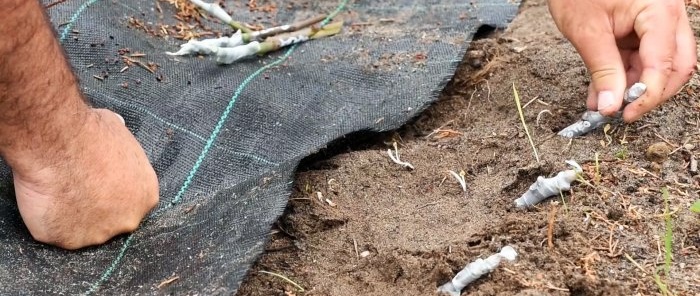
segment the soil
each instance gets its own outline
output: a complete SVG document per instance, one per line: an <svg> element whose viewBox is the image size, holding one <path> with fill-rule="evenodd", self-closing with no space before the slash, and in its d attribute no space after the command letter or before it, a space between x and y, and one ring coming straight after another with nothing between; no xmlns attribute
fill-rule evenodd
<svg viewBox="0 0 700 296"><path fill-rule="evenodd" d="M472 260L493 254L508 244L520 252L517 262L505 264L468 286L461 295L655 295L661 293L653 274L676 295L700 295L700 215L688 211L693 201L699 198L700 176L689 169L690 158L700 159L700 79L697 74L678 96L632 125L616 125L571 141L555 136L556 132L579 119L584 110L589 75L572 46L562 37L550 19L544 0L524 2L520 13L508 30L473 42L465 60L438 102L413 122L396 132L335 147L343 153L310 159L300 170L286 213L279 220L267 248L239 290L238 295L436 295L436 289ZM576 182L568 193L527 210L516 209L513 202L541 175L549 177L566 168L565 160L574 159L583 166L585 182ZM519 118L513 94L514 84L525 107L524 115L541 160L537 162ZM666 216L672 221L672 259L668 275L664 271ZM391 162L386 152L396 141L402 160L410 162L416 170L409 170ZM700 32L700 10L688 8L696 35ZM466 193L448 171L464 172L467 188ZM304 292L280 278L260 271L282 274L303 288ZM668 211L664 206L663 188L668 188Z"/></svg>

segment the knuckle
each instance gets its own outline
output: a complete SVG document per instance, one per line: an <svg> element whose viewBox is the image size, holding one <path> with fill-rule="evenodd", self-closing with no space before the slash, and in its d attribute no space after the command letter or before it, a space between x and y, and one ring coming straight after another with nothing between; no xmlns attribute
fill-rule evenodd
<svg viewBox="0 0 700 296"><path fill-rule="evenodd" d="M681 8L685 5L683 0L672 0L668 1L649 1L646 6L648 9L643 10L649 12L653 15L665 15L674 17L678 16Z"/></svg>
<svg viewBox="0 0 700 296"><path fill-rule="evenodd" d="M80 247L75 237L61 235L59 231L36 231L30 229L30 233L33 239L37 241L42 243L59 247L65 249L70 250L74 250Z"/></svg>
<svg viewBox="0 0 700 296"><path fill-rule="evenodd" d="M147 198L146 196L146 201L148 208L148 210L153 209L158 203L160 199L158 181L157 175L156 175L154 171L152 175L153 176L153 180L151 182L150 189L149 187Z"/></svg>
<svg viewBox="0 0 700 296"><path fill-rule="evenodd" d="M140 218L134 218L136 219L132 219L125 224L122 233L130 233L137 230L139 228L140 224Z"/></svg>
<svg viewBox="0 0 700 296"><path fill-rule="evenodd" d="M658 68L663 74L667 76L671 74L672 73L674 68L674 64L673 57L668 57L664 58L659 64Z"/></svg>
<svg viewBox="0 0 700 296"><path fill-rule="evenodd" d="M598 24L572 23L570 28L565 35L568 39L570 39L575 46L579 47L583 47L588 46L601 39L601 36L611 35L612 33L604 26Z"/></svg>
<svg viewBox="0 0 700 296"><path fill-rule="evenodd" d="M595 69L591 69L591 77L594 81L608 78L618 76L616 75L620 74L619 70L615 67L603 67L601 68Z"/></svg>
<svg viewBox="0 0 700 296"><path fill-rule="evenodd" d="M158 204L159 200L159 196L157 192L156 190L156 192L149 195L147 202L147 209L145 210L149 211L156 207Z"/></svg>
<svg viewBox="0 0 700 296"><path fill-rule="evenodd" d="M90 242L90 243L83 245L86 246L91 246L100 245L105 243L111 239L112 237L116 235L117 234L106 233L102 233L102 234L94 236Z"/></svg>
<svg viewBox="0 0 700 296"><path fill-rule="evenodd" d="M689 78L697 71L697 60L691 60L693 61L689 61L685 62L679 66L677 71L683 75L684 77Z"/></svg>
<svg viewBox="0 0 700 296"><path fill-rule="evenodd" d="M159 200L158 188L154 188L156 189L149 190L148 194L144 197L144 204L145 208L144 211L149 211L154 208L158 204Z"/></svg>
<svg viewBox="0 0 700 296"><path fill-rule="evenodd" d="M122 221L120 227L116 229L114 233L107 238L108 239L109 239L114 236L121 234L130 233L135 231L139 228L141 221L141 216L137 214L135 214L135 216L129 218Z"/></svg>
<svg viewBox="0 0 700 296"><path fill-rule="evenodd" d="M50 244L59 245L60 247L61 241L50 235L48 235L44 233L37 233L29 231L33 239L39 242Z"/></svg>
<svg viewBox="0 0 700 296"><path fill-rule="evenodd" d="M684 5L683 0L673 0L669 1L641 1L637 11L639 11L635 20L635 24L644 28L643 31L651 30L658 27L660 21L665 22L670 22L677 21L680 16L680 11L684 11L683 8Z"/></svg>
<svg viewBox="0 0 700 296"><path fill-rule="evenodd" d="M79 244L75 242L65 242L67 243L57 244L58 247L68 250L77 250L84 246L82 246Z"/></svg>
<svg viewBox="0 0 700 296"><path fill-rule="evenodd" d="M686 80L690 80L695 73L694 67L693 69L688 69L684 71L681 72L683 76Z"/></svg>
<svg viewBox="0 0 700 296"><path fill-rule="evenodd" d="M49 242L46 242L47 244L54 245L67 250L75 250L80 249L80 248L85 246L85 244L81 244L81 242L76 239L62 238L64 239L55 239Z"/></svg>
<svg viewBox="0 0 700 296"><path fill-rule="evenodd" d="M662 12L671 15L676 15L678 14L678 10L680 7L678 0L674 0L670 1L656 1L656 4L660 5L664 8Z"/></svg>

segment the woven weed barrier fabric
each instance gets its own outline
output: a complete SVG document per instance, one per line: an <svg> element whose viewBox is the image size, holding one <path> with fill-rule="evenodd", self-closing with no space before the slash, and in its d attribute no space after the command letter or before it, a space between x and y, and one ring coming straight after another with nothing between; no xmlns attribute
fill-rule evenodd
<svg viewBox="0 0 700 296"><path fill-rule="evenodd" d="M0 295L51 294L149 295L154 294L191 295L234 295L250 266L263 251L271 229L287 202L297 163L330 142L352 132L394 130L426 108L452 76L474 33L483 25L502 28L516 15L519 3L507 0L471 1L353 0L291 1L257 1L261 4L276 4L273 10L250 10L245 1L219 1L240 21L268 26L289 23L336 11L335 20L344 20L344 30L336 36L315 40L261 57L249 58L227 66L219 66L210 58L166 56L163 52L176 50L183 41L164 33L177 27L176 7L166 0L120 1L68 0L47 9L88 101L94 106L112 109L123 116L147 153L160 178L161 203L134 234L116 238L105 245L71 253L34 242L22 222L13 196L11 175L7 166L1 170L0 223ZM230 34L231 30L215 20L203 19L204 26ZM167 285L158 285L172 278L178 278ZM125 55L138 62L125 63Z"/></svg>

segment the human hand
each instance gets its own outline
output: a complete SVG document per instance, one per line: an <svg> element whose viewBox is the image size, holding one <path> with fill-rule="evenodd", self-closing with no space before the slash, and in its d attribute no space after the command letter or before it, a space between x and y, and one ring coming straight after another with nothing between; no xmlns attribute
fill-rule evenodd
<svg viewBox="0 0 700 296"><path fill-rule="evenodd" d="M0 97L0 155L12 169L18 207L26 226L36 240L68 249L73 249L104 243L115 235L136 230L142 218L158 203L158 183L156 175L140 145L126 127L122 118L111 111L90 108L83 98L78 83L49 22L44 13L44 8L40 1L4 0L0 13L5 17L0 26Z"/></svg>
<svg viewBox="0 0 700 296"><path fill-rule="evenodd" d="M117 235L137 230L142 218L158 203L158 183L156 175L140 145L126 127L122 118L117 114L105 109L88 109L83 126L78 126L73 139L61 146L49 142L47 147L34 147L36 152L48 152L31 156L22 153L23 160L10 157L18 206L26 226L36 240L68 249L75 249L103 243Z"/></svg>
<svg viewBox="0 0 700 296"><path fill-rule="evenodd" d="M694 73L697 61L696 42L688 20L683 0L548 0L549 9L558 28L571 42L579 53L591 74L592 81L589 87L587 105L589 109L599 111L605 115L612 115L621 109L625 88L636 82L641 82L647 85L647 91L643 96L624 108L623 119L628 122L634 121L664 102L679 91Z"/></svg>

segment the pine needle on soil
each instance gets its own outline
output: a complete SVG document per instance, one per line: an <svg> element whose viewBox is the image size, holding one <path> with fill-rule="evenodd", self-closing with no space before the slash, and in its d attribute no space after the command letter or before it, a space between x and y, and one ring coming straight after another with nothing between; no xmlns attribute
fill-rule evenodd
<svg viewBox="0 0 700 296"><path fill-rule="evenodd" d="M664 215L665 225L664 246L665 260L664 269L666 277L668 277L670 272L670 268L672 263L672 248L673 238L672 221L671 214L669 208L669 192L667 186L662 189L662 194L664 201Z"/></svg>
<svg viewBox="0 0 700 296"><path fill-rule="evenodd" d="M560 189L559 192L561 198L562 204L564 208L566 214L568 215L569 213L568 207L562 191Z"/></svg>
<svg viewBox="0 0 700 296"><path fill-rule="evenodd" d="M525 131L531 146L534 152L535 157L538 163L540 162L540 159L536 148L532 138L530 134L529 130L524 118L523 110L521 104L520 98L514 83L513 84L513 91L520 119Z"/></svg>
<svg viewBox="0 0 700 296"><path fill-rule="evenodd" d="M595 183L596 185L600 185L601 178L600 171L599 154L597 151L595 154Z"/></svg>
<svg viewBox="0 0 700 296"><path fill-rule="evenodd" d="M271 275L279 278L291 284L296 287L299 291L300 292L304 292L305 290L304 288L295 282L285 276L273 272L263 271L257 271L260 273Z"/></svg>
<svg viewBox="0 0 700 296"><path fill-rule="evenodd" d="M552 207L548 215L548 224L547 237L548 247L551 251L554 247L553 239L554 233L554 225L556 220L557 208L556 206L552 206Z"/></svg>
<svg viewBox="0 0 700 296"><path fill-rule="evenodd" d="M647 272L646 271L639 263L632 258L629 254L625 253L624 252L624 257L628 260L644 274L646 275Z"/></svg>

